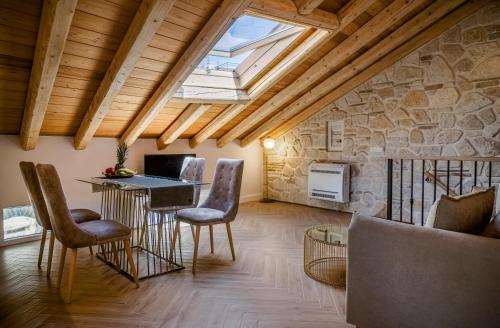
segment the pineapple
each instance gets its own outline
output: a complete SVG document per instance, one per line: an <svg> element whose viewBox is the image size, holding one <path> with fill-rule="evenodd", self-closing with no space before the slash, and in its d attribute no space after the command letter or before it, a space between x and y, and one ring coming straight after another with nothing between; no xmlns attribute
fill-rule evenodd
<svg viewBox="0 0 500 328"><path fill-rule="evenodd" d="M116 152L117 162L115 166L115 170L120 170L118 169L124 168L124 165L127 159L128 151L128 146L124 143L120 143L117 148Z"/></svg>

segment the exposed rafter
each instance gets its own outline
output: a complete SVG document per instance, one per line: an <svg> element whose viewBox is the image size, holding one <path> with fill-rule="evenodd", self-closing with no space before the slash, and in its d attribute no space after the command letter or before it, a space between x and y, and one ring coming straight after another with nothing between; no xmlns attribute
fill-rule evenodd
<svg viewBox="0 0 500 328"><path fill-rule="evenodd" d="M150 42L176 0L143 0L135 16L100 85L82 121L75 137L74 143L76 149L84 149L91 140L109 109L111 104L135 66L141 55L144 49Z"/></svg>
<svg viewBox="0 0 500 328"><path fill-rule="evenodd" d="M227 108L190 140L191 147L195 147L206 140L217 131L239 114L273 85L287 74L298 64L310 55L309 49L316 49L321 47L327 41L336 34L328 34L323 31L317 31L312 35L262 78L249 90L252 101L244 105L234 105ZM353 0L339 11L339 15L341 22L340 31L346 26L350 24L360 15L370 7L376 0Z"/></svg>
<svg viewBox="0 0 500 328"><path fill-rule="evenodd" d="M294 2L296 6L299 13L303 15L307 15L312 13L324 0L294 0Z"/></svg>
<svg viewBox="0 0 500 328"><path fill-rule="evenodd" d="M289 120L272 131L269 135L276 138L282 135L311 116L325 108L325 106L333 102L387 68L438 36L478 10L492 2L492 0L475 0L471 1L467 1L461 6L407 42L390 53L380 60L375 62L368 68L333 90L325 96Z"/></svg>
<svg viewBox="0 0 500 328"><path fill-rule="evenodd" d="M157 141L157 146L159 150L166 148L170 144L172 143L210 108L212 105L204 104L190 104L175 120L160 137Z"/></svg>
<svg viewBox="0 0 500 328"><path fill-rule="evenodd" d="M245 104L233 105L227 108L206 126L190 140L191 147L195 147L206 140L218 130L239 114L276 83L280 79L292 70L301 62L310 55L309 50L320 46L330 38L328 32L319 30L310 35L305 41L296 48L274 67L249 89L249 96L251 100Z"/></svg>
<svg viewBox="0 0 500 328"><path fill-rule="evenodd" d="M35 149L37 143L49 100L62 56L64 48L78 0L49 0L44 2L38 34L36 48L30 78L20 135L21 135L21 147L25 150Z"/></svg>
<svg viewBox="0 0 500 328"><path fill-rule="evenodd" d="M295 101L274 115L273 117L262 124L239 142L242 147L263 136L268 132L282 124L319 99L380 59L384 56L428 27L443 17L464 2L466 0L451 0L436 2L400 27L395 31L357 58L351 63L345 66Z"/></svg>
<svg viewBox="0 0 500 328"><path fill-rule="evenodd" d="M247 11L248 13L270 18L288 23L296 24L332 31L338 30L339 25L339 21L336 14L326 11L318 9L314 9L309 15L303 15L298 12L293 0L253 0L250 5Z"/></svg>
<svg viewBox="0 0 500 328"><path fill-rule="evenodd" d="M292 83L283 89L229 131L217 141L217 146L222 147L231 142L250 129L295 97L301 95L311 84L316 82L328 74L339 65L352 56L363 47L374 40L386 31L390 25L388 22L397 22L405 17L424 4L430 2L427 0L417 0L410 2L403 0L395 0L393 3L370 20L308 69L298 78ZM343 21L341 25L345 25Z"/></svg>
<svg viewBox="0 0 500 328"><path fill-rule="evenodd" d="M154 119L175 93L189 75L233 22L243 11L247 6L250 0L224 0L183 54L166 76L161 84L144 106L122 136L121 141L129 145L136 141L137 139L145 129Z"/></svg>

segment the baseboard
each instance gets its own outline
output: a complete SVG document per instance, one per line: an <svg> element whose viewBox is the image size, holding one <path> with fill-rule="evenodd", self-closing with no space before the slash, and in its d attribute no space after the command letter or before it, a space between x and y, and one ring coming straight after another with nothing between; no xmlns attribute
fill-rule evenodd
<svg viewBox="0 0 500 328"><path fill-rule="evenodd" d="M254 193L256 194L252 194L242 195L240 197L240 203L244 203L248 202L257 201L261 199L262 197L262 193Z"/></svg>

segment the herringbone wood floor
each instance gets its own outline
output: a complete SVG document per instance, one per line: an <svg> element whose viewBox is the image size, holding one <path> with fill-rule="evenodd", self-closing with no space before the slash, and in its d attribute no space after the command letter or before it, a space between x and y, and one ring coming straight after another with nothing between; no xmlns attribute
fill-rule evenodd
<svg viewBox="0 0 500 328"><path fill-rule="evenodd" d="M345 291L316 282L307 277L303 271L303 231L313 224L332 222L348 224L350 215L284 203L248 203L241 206L238 217L232 225L236 251L236 262L232 262L224 225L214 227L215 255L209 254L208 229L203 229L197 275L193 276L191 272L192 239L189 230L183 231L183 248L186 270L141 281L141 287L137 290L131 282L97 259L90 256L86 249L80 250L73 294L73 304L64 304L65 279L61 290L55 289L56 275L54 270L50 279L45 278L45 260L40 271L37 267L38 241L0 249L0 327L68 326L87 327L317 327L347 327L344 316L345 304ZM54 268L57 268L59 248L55 248Z"/></svg>

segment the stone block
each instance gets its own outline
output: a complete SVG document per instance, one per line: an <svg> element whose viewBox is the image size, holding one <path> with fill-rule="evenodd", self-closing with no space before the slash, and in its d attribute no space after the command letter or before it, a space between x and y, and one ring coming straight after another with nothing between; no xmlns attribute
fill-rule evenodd
<svg viewBox="0 0 500 328"><path fill-rule="evenodd" d="M465 130L478 130L483 128L484 124L478 119L476 115L472 114L469 114L457 121L457 126Z"/></svg>
<svg viewBox="0 0 500 328"><path fill-rule="evenodd" d="M496 116L492 108L486 108L478 112L478 116L485 125L488 125L494 123L496 120Z"/></svg>
<svg viewBox="0 0 500 328"><path fill-rule="evenodd" d="M456 117L454 114L450 113L443 113L440 115L439 122L439 127L442 128L453 128L456 122Z"/></svg>
<svg viewBox="0 0 500 328"><path fill-rule="evenodd" d="M455 104L459 98L459 94L456 88L452 87L446 87L448 88L443 88L435 90L434 92L430 93L429 94L430 104L431 102L432 106L439 107L451 106Z"/></svg>
<svg viewBox="0 0 500 328"><path fill-rule="evenodd" d="M456 151L459 156L474 156L476 152L474 148L466 138L465 138L457 142L454 146Z"/></svg>
<svg viewBox="0 0 500 328"><path fill-rule="evenodd" d="M425 107L429 106L429 101L425 91L421 90L411 90L404 96L401 102L403 106L408 107Z"/></svg>
<svg viewBox="0 0 500 328"><path fill-rule="evenodd" d="M473 79L476 80L487 79L500 78L500 55L493 55L495 56L490 56L479 63L473 70L471 74Z"/></svg>
<svg viewBox="0 0 500 328"><path fill-rule="evenodd" d="M430 62L427 66L425 72L426 72L424 82L426 84L434 84L450 82L454 81L454 74L451 68L441 56L433 56Z"/></svg>
<svg viewBox="0 0 500 328"><path fill-rule="evenodd" d="M415 144L422 144L424 141L424 136L421 130L417 129L412 129L410 133L409 140L410 143Z"/></svg>
<svg viewBox="0 0 500 328"><path fill-rule="evenodd" d="M377 129L387 129L392 128L395 126L394 125L388 118L385 114L380 114L373 117L374 118L370 117L370 128Z"/></svg>
<svg viewBox="0 0 500 328"><path fill-rule="evenodd" d="M452 64L453 63L457 61L465 52L464 48L459 44L445 44L441 46L441 50L443 53L448 62Z"/></svg>
<svg viewBox="0 0 500 328"><path fill-rule="evenodd" d="M478 151L481 156L496 156L500 154L500 142L494 139L485 137L477 137L472 140L472 142L474 146Z"/></svg>
<svg viewBox="0 0 500 328"><path fill-rule="evenodd" d="M464 113L464 114L476 111L493 103L491 100L478 92L470 92L463 95L456 108L458 113Z"/></svg>
<svg viewBox="0 0 500 328"><path fill-rule="evenodd" d="M463 134L463 132L457 129L447 129L439 132L436 137L435 142L438 144L448 144L457 142L461 137Z"/></svg>

